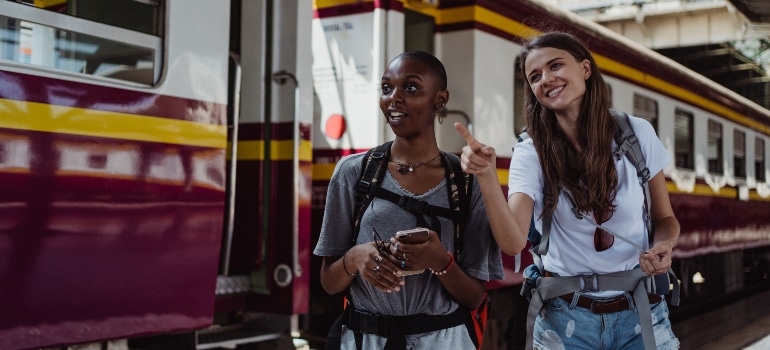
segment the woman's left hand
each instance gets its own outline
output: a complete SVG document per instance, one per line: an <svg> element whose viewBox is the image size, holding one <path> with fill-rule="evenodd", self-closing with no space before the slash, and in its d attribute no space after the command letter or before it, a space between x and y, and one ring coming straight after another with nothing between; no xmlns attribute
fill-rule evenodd
<svg viewBox="0 0 770 350"><path fill-rule="evenodd" d="M429 234L429 238L427 242L411 244L399 242L396 238L391 238L390 250L390 254L387 258L403 271L419 270L426 269L432 269L435 271L441 271L447 264L447 254L436 233L431 230Z"/></svg>
<svg viewBox="0 0 770 350"><path fill-rule="evenodd" d="M639 260L640 266L645 273L649 275L656 275L665 273L671 265L672 261L671 255L674 244L674 242L669 240L662 240L654 243L653 247L645 253L641 254Z"/></svg>

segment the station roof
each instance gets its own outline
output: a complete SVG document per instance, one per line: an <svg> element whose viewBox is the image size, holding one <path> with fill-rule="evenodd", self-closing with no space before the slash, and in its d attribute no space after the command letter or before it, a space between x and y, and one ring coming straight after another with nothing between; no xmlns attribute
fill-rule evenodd
<svg viewBox="0 0 770 350"><path fill-rule="evenodd" d="M761 23L770 24L770 1L764 0L730 0L730 2L744 14L748 18L752 21Z"/></svg>
<svg viewBox="0 0 770 350"><path fill-rule="evenodd" d="M724 86L765 107L770 109L770 77L767 70L770 65L766 60L770 51L770 32L764 29L765 33L745 42L732 42L662 49L657 51L685 65ZM734 6L757 28L770 28L770 0L729 0Z"/></svg>
<svg viewBox="0 0 770 350"><path fill-rule="evenodd" d="M720 43L714 44L680 47L655 50L669 57L695 71L749 99L766 108L770 108L770 102L768 86L770 86L770 78L764 68L757 62L755 58L749 57L745 54L746 50L738 47L736 43ZM758 52L770 50L770 43L766 40L759 39L751 43L754 52Z"/></svg>

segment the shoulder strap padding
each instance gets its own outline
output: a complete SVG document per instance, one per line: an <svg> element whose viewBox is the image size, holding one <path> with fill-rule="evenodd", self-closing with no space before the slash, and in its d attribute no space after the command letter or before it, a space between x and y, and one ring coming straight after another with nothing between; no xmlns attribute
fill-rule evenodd
<svg viewBox="0 0 770 350"><path fill-rule="evenodd" d="M370 149L362 159L362 166L358 182L356 186L355 206L353 216L353 230L352 244L355 246L360 228L360 221L366 208L367 208L373 197L373 189L379 188L379 183L387 170L387 161L392 141L389 141L374 148Z"/></svg>
<svg viewBox="0 0 770 350"><path fill-rule="evenodd" d="M637 138L630 123L630 119L626 113L618 111L612 110L611 113L617 123L618 128L615 134L615 140L618 146L616 154L619 157L624 154L635 167L642 187L645 198L644 205L644 218L646 227L648 234L648 242L653 243L653 230L650 212L650 208L651 200L649 188L650 172L646 164L645 158Z"/></svg>

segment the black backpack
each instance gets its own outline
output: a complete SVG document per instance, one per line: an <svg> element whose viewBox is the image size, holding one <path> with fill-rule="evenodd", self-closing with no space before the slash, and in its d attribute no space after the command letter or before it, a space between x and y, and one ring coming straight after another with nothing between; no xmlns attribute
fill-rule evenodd
<svg viewBox="0 0 770 350"><path fill-rule="evenodd" d="M415 215L417 222L416 226L429 228L440 233L440 225L437 216L442 216L451 219L454 225L454 260L459 263L462 252L463 235L465 231L467 216L470 209L473 176L462 171L459 159L456 155L441 151L441 160L445 169L447 186L447 192L450 208L434 206L426 202L404 195L400 195L380 187L381 182L387 169L392 140L377 147L370 149L362 159L361 174L356 186L355 206L352 224L354 228L352 242L355 246L360 229L360 223L362 216L375 196L389 201L397 205ZM474 343L480 350L487 321L490 301L486 295L483 302L475 309L470 310L465 325ZM327 349L337 349L339 342L339 334L330 331L330 336L327 340ZM339 329L343 316L332 326L332 330ZM346 303L350 303L350 299L346 297ZM430 220L429 224L426 217Z"/></svg>

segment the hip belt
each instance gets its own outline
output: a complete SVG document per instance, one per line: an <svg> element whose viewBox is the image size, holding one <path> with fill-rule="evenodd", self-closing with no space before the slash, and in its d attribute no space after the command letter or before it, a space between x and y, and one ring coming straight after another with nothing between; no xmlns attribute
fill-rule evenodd
<svg viewBox="0 0 770 350"><path fill-rule="evenodd" d="M632 305L624 294L618 296L610 299L603 299L599 300L583 295L579 295L576 305L589 310L596 314L606 314L624 311L632 309ZM654 294L648 294L648 300L651 305L659 302L663 299L661 296ZM568 303L572 303L576 293L569 293L558 297Z"/></svg>
<svg viewBox="0 0 770 350"><path fill-rule="evenodd" d="M420 314L401 316L391 316L377 315L364 311L352 308L348 313L346 325L352 331L357 332L375 334L379 336L386 337L393 335L395 330L402 335L410 335L430 332L453 327L464 324L468 318L469 312L459 306L454 312L444 315L432 315Z"/></svg>

